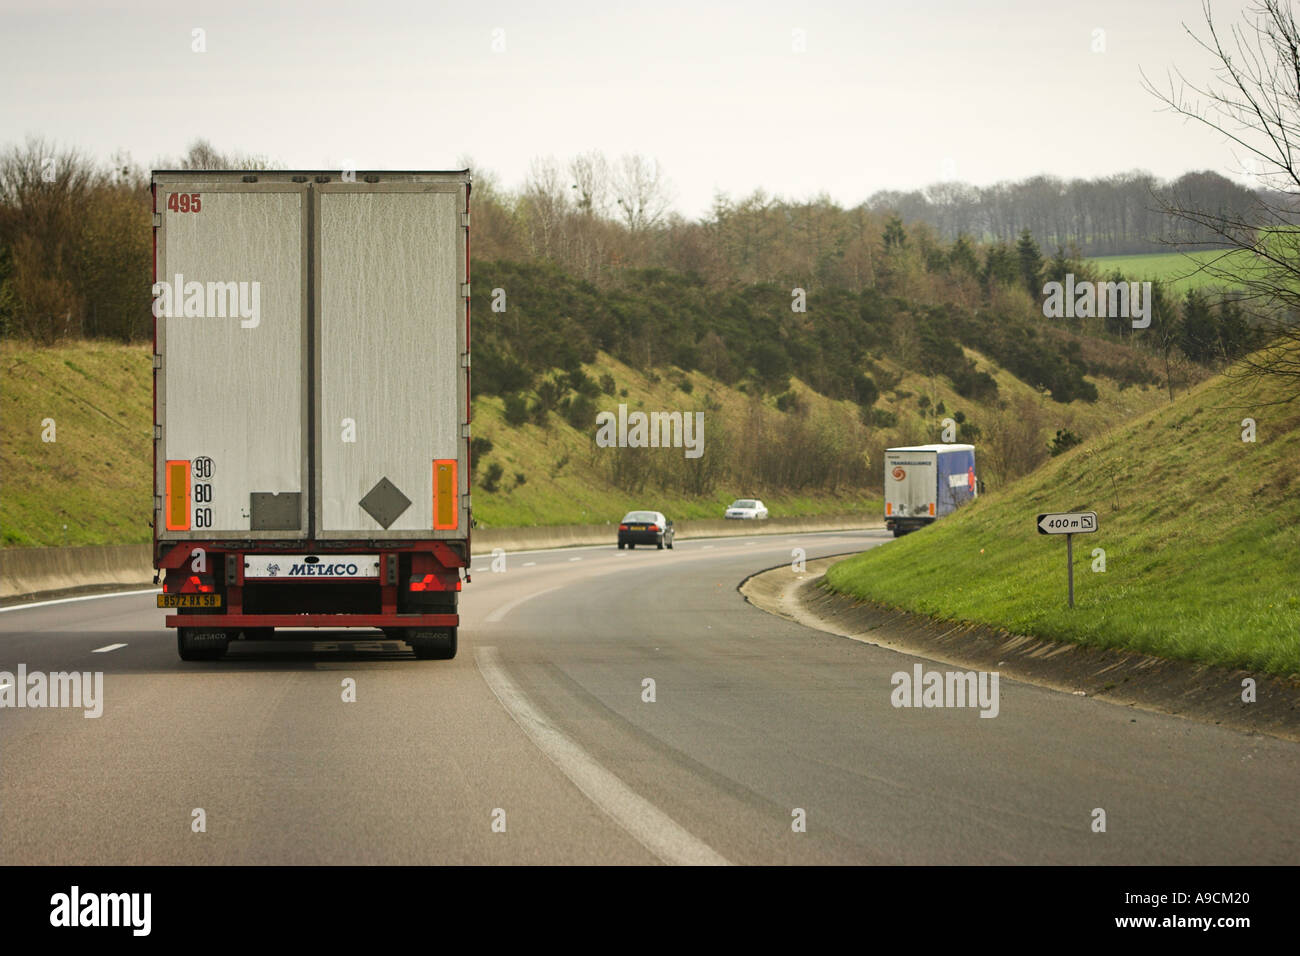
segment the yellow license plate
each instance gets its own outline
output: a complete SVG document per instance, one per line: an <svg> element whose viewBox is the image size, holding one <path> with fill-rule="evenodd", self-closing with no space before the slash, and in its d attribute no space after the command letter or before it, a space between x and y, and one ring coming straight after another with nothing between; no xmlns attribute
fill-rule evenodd
<svg viewBox="0 0 1300 956"><path fill-rule="evenodd" d="M163 594L157 595L157 607L162 608L189 607L213 608L222 606L222 596L218 594L191 593L183 594Z"/></svg>

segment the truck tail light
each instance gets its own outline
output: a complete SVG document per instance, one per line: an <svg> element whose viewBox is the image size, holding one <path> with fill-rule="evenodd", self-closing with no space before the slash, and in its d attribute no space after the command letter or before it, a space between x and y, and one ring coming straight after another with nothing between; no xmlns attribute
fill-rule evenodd
<svg viewBox="0 0 1300 956"><path fill-rule="evenodd" d="M215 591L214 579L213 575L195 575L191 574L183 579L178 593L211 593Z"/></svg>
<svg viewBox="0 0 1300 956"><path fill-rule="evenodd" d="M438 530L455 530L458 526L459 512L457 470L457 461L453 459L433 460L433 529Z"/></svg>
<svg viewBox="0 0 1300 956"><path fill-rule="evenodd" d="M437 587L434 574L426 574L422 576L413 576L410 580L408 587L411 592L429 592L443 589ZM462 591L462 583L458 576L453 590L458 591Z"/></svg>
<svg viewBox="0 0 1300 956"><path fill-rule="evenodd" d="M886 515L892 515L892 503L887 502L885 507Z"/></svg>
<svg viewBox="0 0 1300 956"><path fill-rule="evenodd" d="M191 500L190 479L190 462L186 460L167 460L165 470L165 485L164 520L166 531L184 531L190 529Z"/></svg>

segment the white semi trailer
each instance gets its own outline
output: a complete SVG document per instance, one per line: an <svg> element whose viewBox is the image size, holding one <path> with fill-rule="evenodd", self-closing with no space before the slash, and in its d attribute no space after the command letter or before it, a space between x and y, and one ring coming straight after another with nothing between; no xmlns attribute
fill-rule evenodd
<svg viewBox="0 0 1300 956"><path fill-rule="evenodd" d="M220 657L233 639L269 639L278 627L377 628L410 644L418 658L451 658L457 649L457 599L470 552L469 397L469 174L455 172L188 171L153 172L155 367L154 558L165 592L158 597L184 660Z"/></svg>

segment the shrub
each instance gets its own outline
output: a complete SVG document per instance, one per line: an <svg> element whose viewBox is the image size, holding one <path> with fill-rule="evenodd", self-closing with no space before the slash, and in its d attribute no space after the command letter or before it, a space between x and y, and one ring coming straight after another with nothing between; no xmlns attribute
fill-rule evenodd
<svg viewBox="0 0 1300 956"><path fill-rule="evenodd" d="M504 472L503 468L498 462L493 462L489 466L482 482L482 486L484 490L490 493L495 492L499 489L499 484Z"/></svg>
<svg viewBox="0 0 1300 956"><path fill-rule="evenodd" d="M510 394L505 399L504 416L507 424L516 427L520 426L527 422L529 413L527 402L520 394Z"/></svg>
<svg viewBox="0 0 1300 956"><path fill-rule="evenodd" d="M470 444L470 458L471 472L475 471L480 460L493 450L493 444L487 437L472 437Z"/></svg>
<svg viewBox="0 0 1300 956"><path fill-rule="evenodd" d="M597 409L593 401L585 395L578 395L571 398L566 398L561 406L561 412L566 421L575 429L584 430L594 426Z"/></svg>
<svg viewBox="0 0 1300 956"><path fill-rule="evenodd" d="M1049 444L1049 450L1052 456L1055 457L1072 448L1082 443L1083 439L1073 433L1067 429L1058 429L1053 439Z"/></svg>

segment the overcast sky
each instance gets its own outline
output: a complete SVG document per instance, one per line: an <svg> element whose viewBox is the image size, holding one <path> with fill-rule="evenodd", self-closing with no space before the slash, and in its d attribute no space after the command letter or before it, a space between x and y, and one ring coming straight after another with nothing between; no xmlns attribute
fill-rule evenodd
<svg viewBox="0 0 1300 956"><path fill-rule="evenodd" d="M667 3L463 2L451 4L316 0L309 3L0 1L0 143L7 146L32 133L105 159L120 148L147 167L203 136L219 149L263 153L293 168L451 168L465 154L511 187L522 183L531 158L551 154L562 159L590 149L653 155L673 182L676 209L692 217L706 211L716 190L739 196L758 188L796 198L823 192L851 206L881 188L905 189L952 177L981 185L1041 173L1087 177L1143 167L1164 178L1206 167L1240 179L1239 164L1217 133L1159 111L1159 102L1141 89L1139 67L1155 78L1177 63L1192 77L1205 77L1211 61L1182 30L1203 25L1199 0L1011 0L981 3L958 0L848 0L838 3ZM1244 3L1214 2L1216 20L1239 23ZM195 29L202 29L207 52L192 52Z"/></svg>

